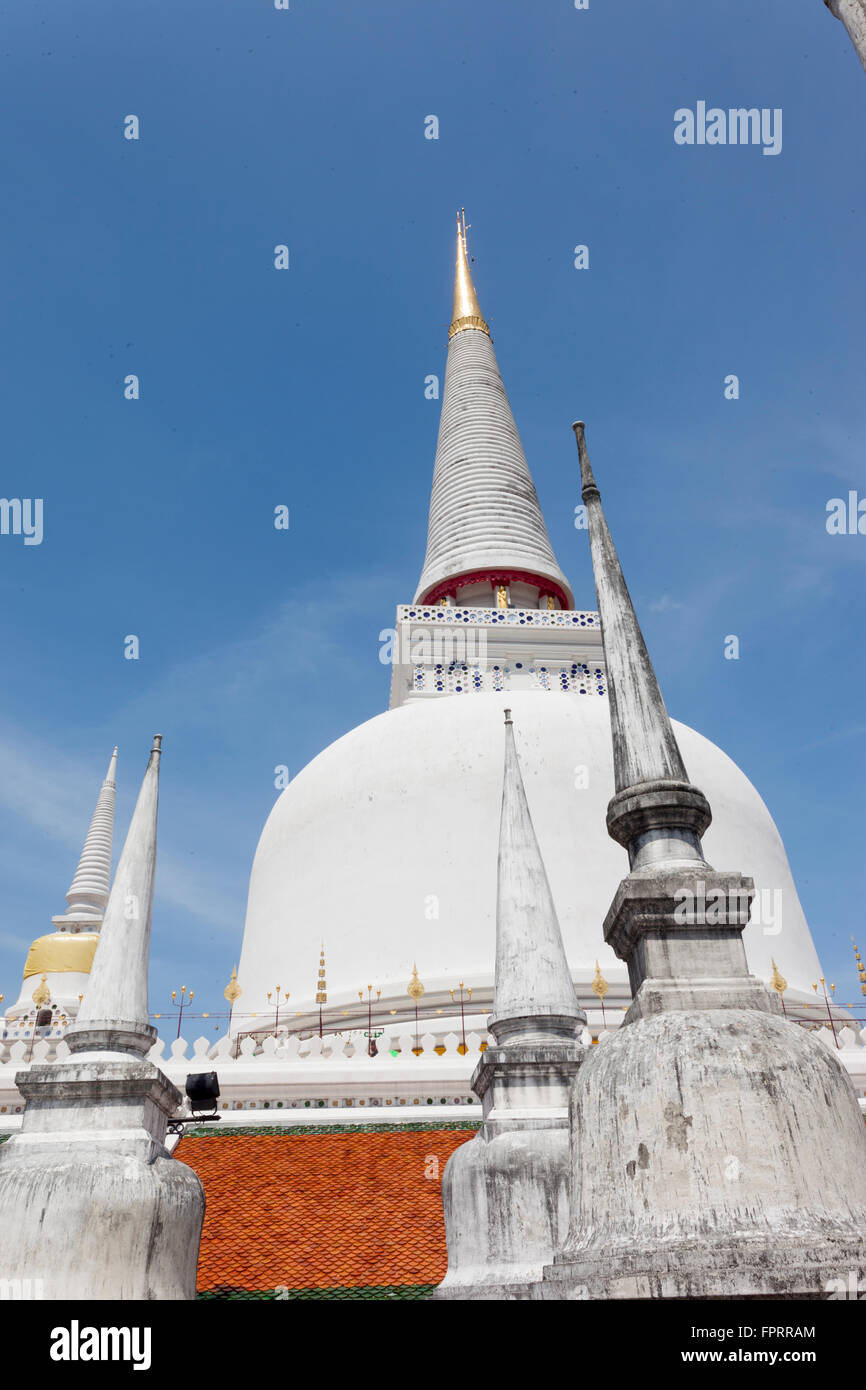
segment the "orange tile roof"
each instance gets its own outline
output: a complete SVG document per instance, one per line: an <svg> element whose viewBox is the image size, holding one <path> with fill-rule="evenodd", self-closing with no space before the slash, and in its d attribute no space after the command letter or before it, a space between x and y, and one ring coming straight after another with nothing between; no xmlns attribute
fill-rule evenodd
<svg viewBox="0 0 866 1390"><path fill-rule="evenodd" d="M432 1127L375 1132L361 1128L339 1132L208 1133L207 1137L183 1136L174 1155L197 1172L204 1186L207 1205L198 1271L198 1292L383 1288L436 1285L445 1276L447 1260L441 1202L441 1176L450 1153L473 1137L470 1130Z"/></svg>

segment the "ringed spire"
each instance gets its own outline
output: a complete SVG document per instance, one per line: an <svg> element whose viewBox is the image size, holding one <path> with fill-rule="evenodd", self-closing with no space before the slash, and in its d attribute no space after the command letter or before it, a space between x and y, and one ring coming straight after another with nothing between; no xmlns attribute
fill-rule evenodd
<svg viewBox="0 0 866 1390"><path fill-rule="evenodd" d="M116 773L118 750L115 746L100 793L78 866L67 896L67 915L88 915L102 920L109 899L116 782Z"/></svg>
<svg viewBox="0 0 866 1390"><path fill-rule="evenodd" d="M498 366L489 327L482 314L469 267L466 239L468 226L462 209L458 219L454 301L429 515L427 551L414 602L428 604L571 609L574 603L571 589L555 557L537 495Z"/></svg>

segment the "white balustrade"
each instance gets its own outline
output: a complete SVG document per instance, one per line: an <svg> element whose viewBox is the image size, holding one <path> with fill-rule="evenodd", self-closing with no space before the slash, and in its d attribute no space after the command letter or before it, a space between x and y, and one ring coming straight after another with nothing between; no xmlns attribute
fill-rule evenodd
<svg viewBox="0 0 866 1390"><path fill-rule="evenodd" d="M184 1039L157 1040L148 1055L181 1089L188 1070L216 1070L221 1088L219 1111L223 1118L243 1114L280 1123L277 1112L290 1112L294 1122L307 1123L306 1116L322 1122L374 1110L377 1118L421 1119L430 1106L440 1116L442 1103L480 1116L480 1108L468 1085L485 1043L493 1042L483 1030L466 1033L466 1053L460 1053L462 1031L428 1028L419 1036L405 1024L397 1031L381 1035L378 1054L370 1058L364 1038L333 1034L302 1039L297 1035L233 1038L226 1034L212 1042L202 1035L190 1047ZM31 1064L71 1056L63 1038L17 1039L0 1045L0 1131L19 1125L23 1102L15 1084L15 1074ZM827 1024L813 1030L824 1045L836 1051L848 1068L859 1095L866 1095L866 1028L837 1024L837 1037ZM586 1047L592 1046L593 1029L583 1028L579 1041ZM597 1031L601 1046L614 1028Z"/></svg>

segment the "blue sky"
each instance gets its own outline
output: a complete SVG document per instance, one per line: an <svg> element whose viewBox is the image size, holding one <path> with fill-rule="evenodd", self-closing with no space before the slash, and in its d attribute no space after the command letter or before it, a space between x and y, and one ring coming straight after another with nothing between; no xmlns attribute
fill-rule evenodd
<svg viewBox="0 0 866 1390"><path fill-rule="evenodd" d="M826 971L846 1000L857 991L849 938L863 932L864 537L826 534L826 500L866 486L863 462L863 133L866 81L843 28L818 0L733 0L712 8L681 0L595 0L581 13L570 2L293 0L287 13L262 0L14 5L0 5L3 383L1 495L45 499L44 543L0 535L0 990L16 998L25 949L60 910L112 745L119 743L118 850L155 730L164 735L158 887L152 954L151 1008L184 982L212 1009L239 954L249 868L281 763L296 773L320 748L387 705L388 671L378 662L378 633L413 594L422 561L439 404L424 399L424 377L444 374L456 207L467 206L475 280L557 553L583 607L595 606L586 540L571 524L579 492L571 420L582 415L612 529L671 712L722 745L756 783L779 825ZM674 110L699 102L783 109L783 149L675 146ZM290 246L291 270L273 270L275 244ZM140 376L141 400L123 400L125 374ZM276 504L291 508L289 533L272 528ZM726 634L740 636L740 661L722 659ZM590 270L573 269L575 244L590 246ZM141 118L140 141L122 138L128 113ZM723 399L726 374L740 376L740 400ZM140 637L140 660L122 658L127 633ZM424 139L426 115L439 116L440 139Z"/></svg>

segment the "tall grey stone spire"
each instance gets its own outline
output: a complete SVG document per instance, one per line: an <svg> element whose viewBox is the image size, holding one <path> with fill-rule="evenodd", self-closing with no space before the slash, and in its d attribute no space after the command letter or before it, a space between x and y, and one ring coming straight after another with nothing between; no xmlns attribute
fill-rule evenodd
<svg viewBox="0 0 866 1390"><path fill-rule="evenodd" d="M181 1093L144 1055L157 1035L147 1020L147 977L155 860L160 737L156 736L111 893L92 973L78 1020L66 1033L70 1054L61 1061L33 1066L15 1076L16 1084L26 1102L21 1130L0 1148L0 1264L6 1277L39 1280L42 1298L54 1300L193 1299L204 1204L201 1182L189 1168L169 1156L164 1143L169 1119L180 1111Z"/></svg>
<svg viewBox="0 0 866 1390"><path fill-rule="evenodd" d="M586 1017L577 1000L541 853L532 823L519 766L510 711L505 710L505 757L498 868L496 963L493 1015L489 1027L493 1036L470 1082L482 1103L483 1125L477 1137L454 1152L443 1175L443 1201L449 1269L435 1299L524 1299L566 1236L571 1175L567 1122L569 1090L584 1055L576 1036Z"/></svg>
<svg viewBox="0 0 866 1390"><path fill-rule="evenodd" d="M430 508L427 553L414 602L427 604L472 584L524 582L549 595L565 608L573 607L572 591L556 560L498 366L487 324L481 314L468 263L465 222L458 221L454 304Z"/></svg>
<svg viewBox="0 0 866 1390"><path fill-rule="evenodd" d="M156 1036L156 1030L149 1024L147 980L156 860L159 765L162 736L156 735L113 884L90 976L76 1021L67 1032L67 1041L72 1051L112 1046L146 1055Z"/></svg>
<svg viewBox="0 0 866 1390"><path fill-rule="evenodd" d="M90 916L102 920L108 901L110 889L116 782L116 772L118 749L114 747L107 773L100 790L96 806L78 865L66 898L68 906L66 915L79 917Z"/></svg>
<svg viewBox="0 0 866 1390"><path fill-rule="evenodd" d="M586 508L592 560L607 669L616 794L608 811L608 832L624 846L646 851L643 858L654 862L677 855L687 860L703 860L699 838L712 820L710 808L705 796L690 783L603 512L586 445L583 421L573 425L578 445L583 499ZM664 828L677 838L676 846L649 833Z"/></svg>
<svg viewBox="0 0 866 1390"><path fill-rule="evenodd" d="M823 0L826 6L845 26L863 66L866 70L866 0Z"/></svg>
<svg viewBox="0 0 866 1390"><path fill-rule="evenodd" d="M630 1016L656 1007L661 990L680 1006L691 1007L699 993L703 1002L730 1007L740 1002L778 1011L778 1001L748 972L742 938L755 885L739 873L716 875L704 858L701 837L713 818L706 796L690 783L603 511L586 444L584 423L574 423L608 679L609 705L616 791L607 808L608 833L627 849L632 873L621 885L605 924L606 939L629 965L634 1000ZM696 873L707 891L725 904L710 923L692 920L692 928L716 958L711 970L706 959L686 958L677 942L646 931L639 907L650 896L645 875L685 872L686 884L676 884L695 901L682 910L693 919L699 910ZM655 903L658 912L674 911L664 896ZM671 968L671 952L678 956L679 969Z"/></svg>
<svg viewBox="0 0 866 1390"><path fill-rule="evenodd" d="M866 1264L866 1136L851 1081L835 1055L802 1028L783 1019L769 991L748 972L742 940L754 885L741 874L714 872L703 858L700 838L711 816L705 797L689 783L603 514L586 447L583 424L576 424L577 437L609 683L617 787L607 812L608 832L628 850L632 870L619 886L604 923L605 940L627 961L634 1000L621 1028L590 1054L579 1073L572 1094L570 1230L567 1240L530 1296L546 1298L790 1298L818 1296L846 1271Z"/></svg>

